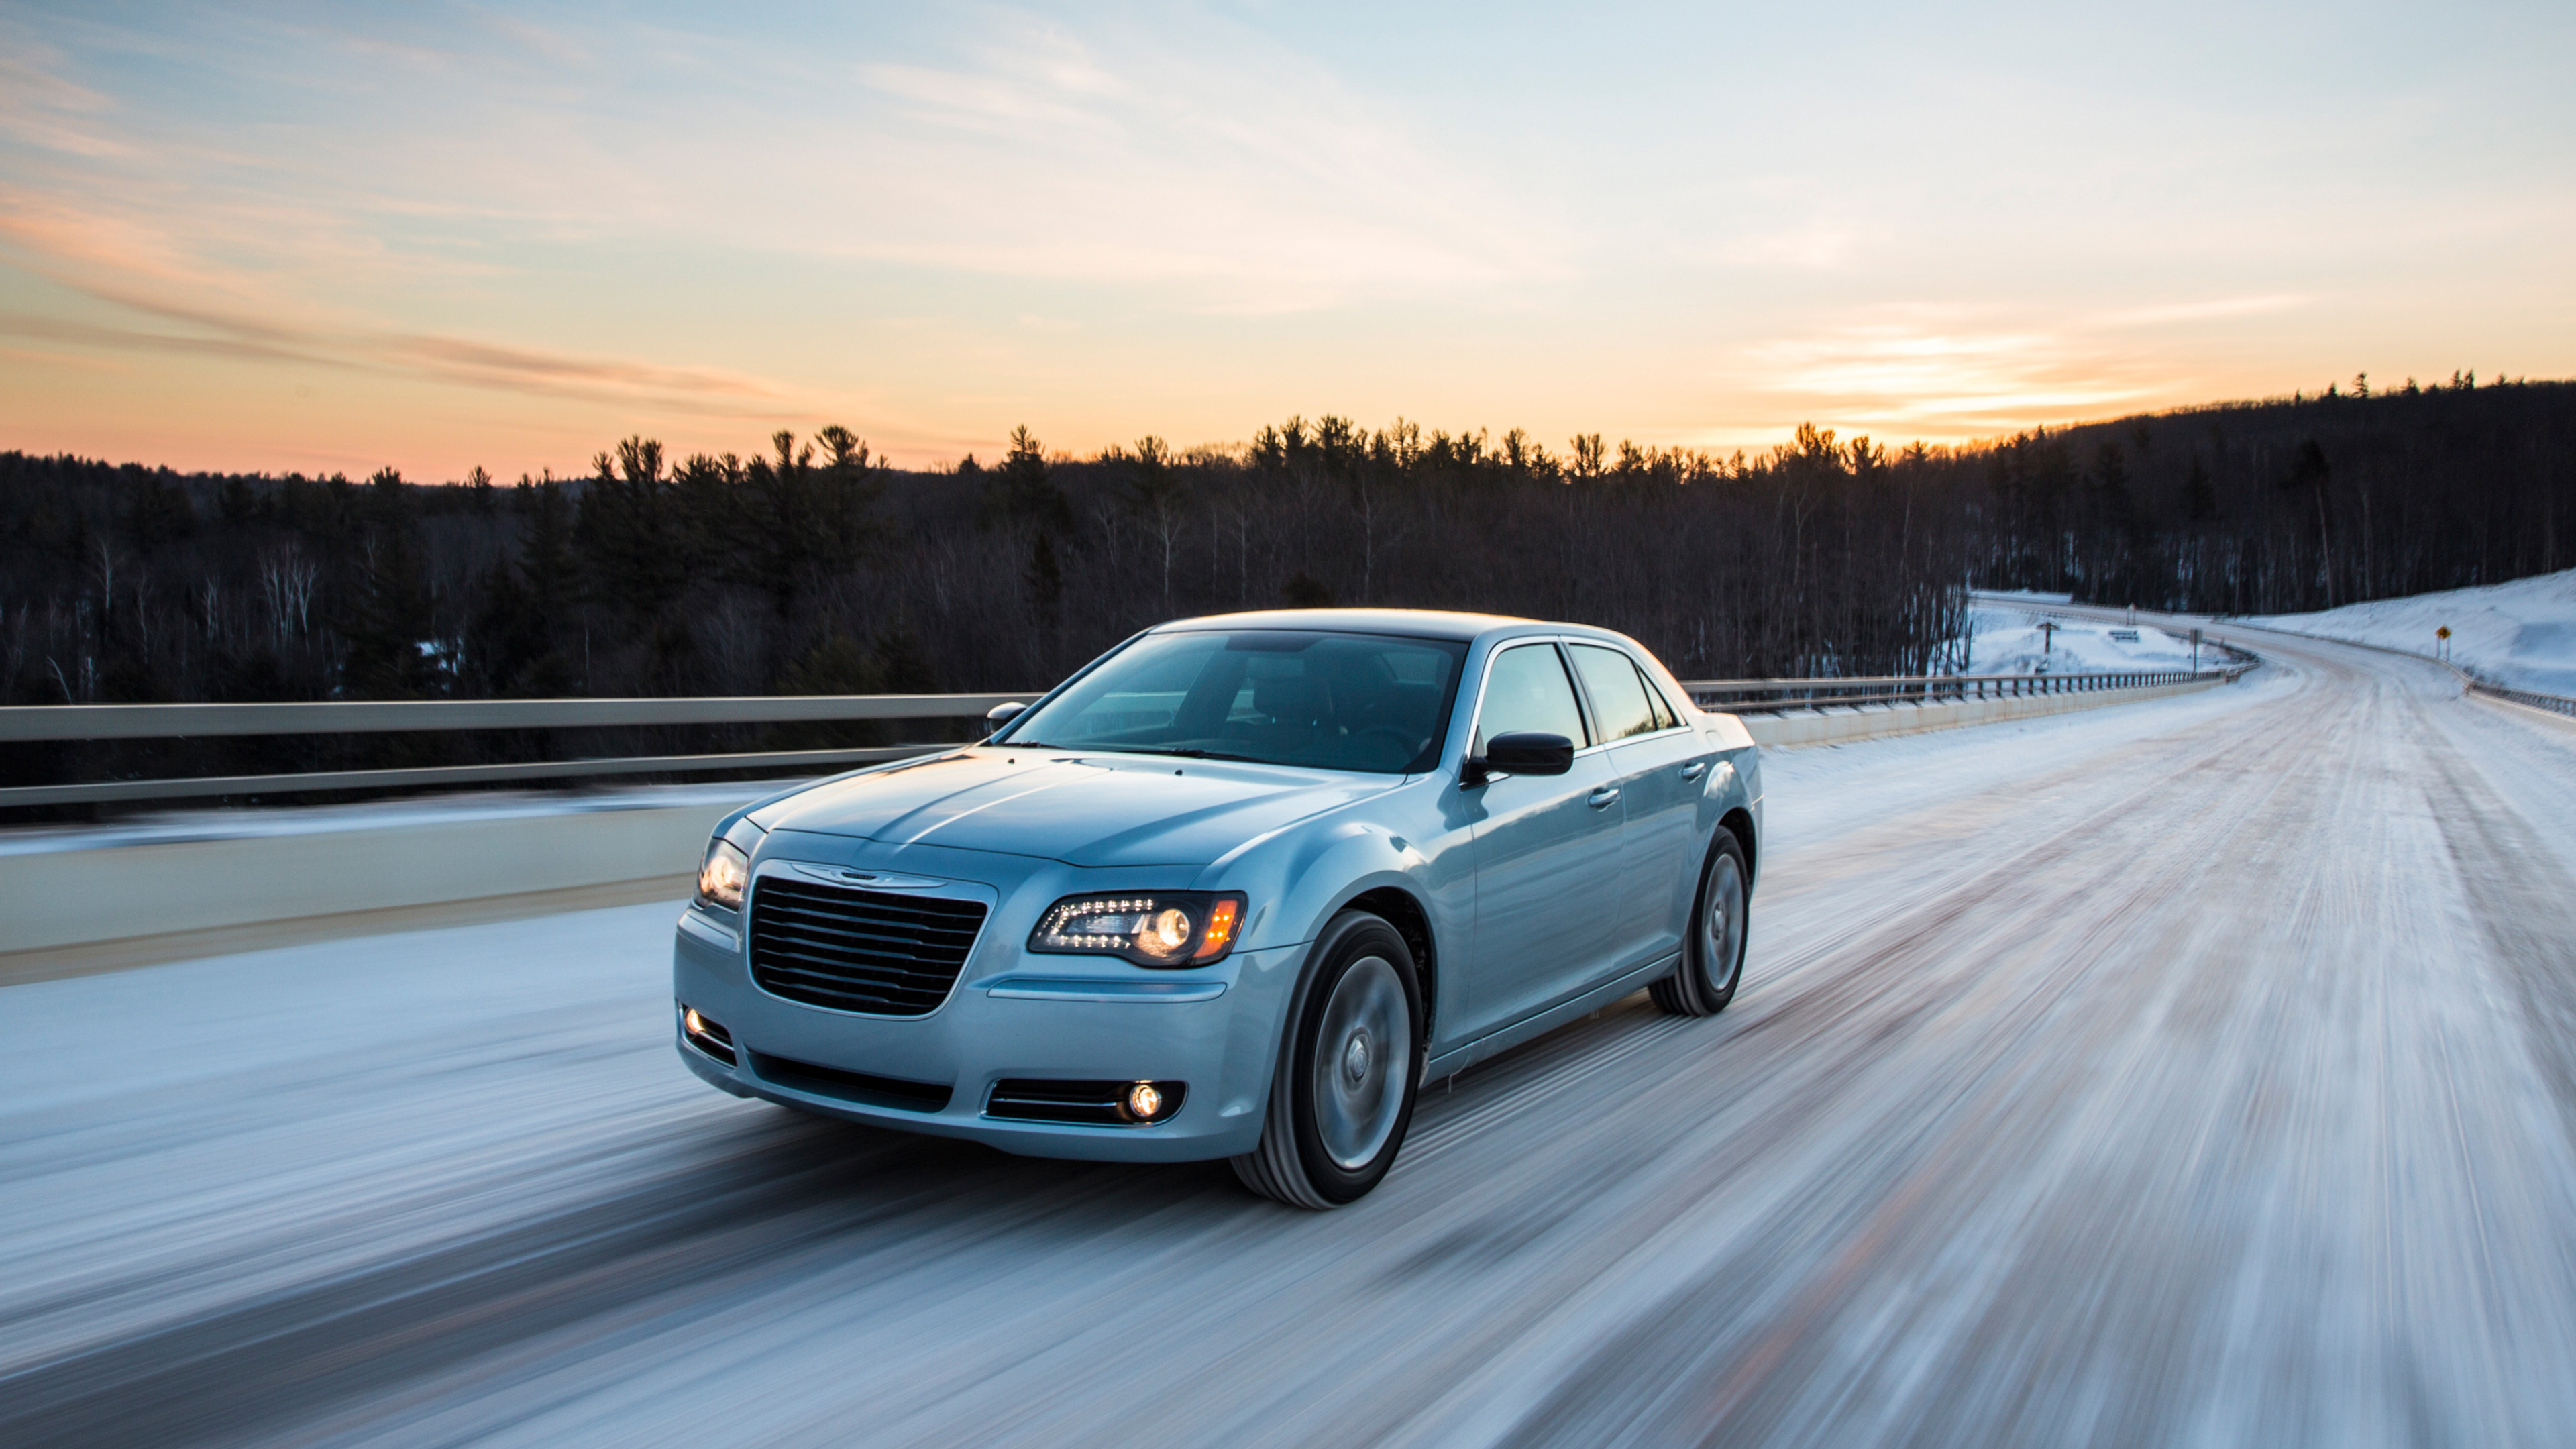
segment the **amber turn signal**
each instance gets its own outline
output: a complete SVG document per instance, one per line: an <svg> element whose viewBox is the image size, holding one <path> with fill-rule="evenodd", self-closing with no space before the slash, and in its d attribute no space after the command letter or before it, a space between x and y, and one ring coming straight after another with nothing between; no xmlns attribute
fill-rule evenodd
<svg viewBox="0 0 2576 1449"><path fill-rule="evenodd" d="M1238 923L1242 903L1239 897L1223 896L1216 899L1209 909L1205 929L1193 959L1207 960L1222 956L1232 944Z"/></svg>

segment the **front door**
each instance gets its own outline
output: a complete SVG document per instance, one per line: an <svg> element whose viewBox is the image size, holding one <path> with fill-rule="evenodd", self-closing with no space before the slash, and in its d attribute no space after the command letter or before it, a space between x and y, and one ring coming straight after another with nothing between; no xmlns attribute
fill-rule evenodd
<svg viewBox="0 0 2576 1449"><path fill-rule="evenodd" d="M1471 752L1481 755L1487 738L1514 731L1541 731L1566 736L1578 747L1571 772L1557 777L1496 776L1475 788L1476 934L1467 995L1471 1037L1499 1029L1566 998L1606 974L1616 952L1622 815L1607 753L1593 745L1557 645L1537 641L1496 651L1489 664Z"/></svg>

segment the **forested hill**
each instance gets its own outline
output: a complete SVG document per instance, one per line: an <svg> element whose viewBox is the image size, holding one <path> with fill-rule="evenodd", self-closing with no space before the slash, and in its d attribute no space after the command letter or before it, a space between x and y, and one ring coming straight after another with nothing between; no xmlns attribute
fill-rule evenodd
<svg viewBox="0 0 2576 1449"><path fill-rule="evenodd" d="M2305 611L2371 599L2496 582L2576 565L2576 383L2528 381L2478 387L2472 374L2437 387L2376 393L2335 389L2320 397L2217 405L2021 436L1999 446L1963 451L1954 460L1985 483L1979 579L2072 593L2082 600L2240 614ZM1961 496L1979 508L1974 476Z"/></svg>
<svg viewBox="0 0 2576 1449"><path fill-rule="evenodd" d="M1590 435L1558 453L1527 438L1291 419L1238 448L1174 453L1152 438L1081 461L1050 454L1023 430L1003 459L941 472L893 471L845 430L778 438L760 455L666 459L658 444L630 438L581 480L420 486L387 471L368 479L201 475L0 453L0 696L5 702L1020 689L1041 686L1136 628L1177 615L1314 602L1465 608L1597 622L1637 635L1687 677L1902 672L1944 668L1962 583L2067 590L2088 601L2270 613L2503 579L2576 564L2576 383L2473 384L2433 389L2191 409L1953 449L1888 448L1811 429L1760 457L1607 445Z"/></svg>

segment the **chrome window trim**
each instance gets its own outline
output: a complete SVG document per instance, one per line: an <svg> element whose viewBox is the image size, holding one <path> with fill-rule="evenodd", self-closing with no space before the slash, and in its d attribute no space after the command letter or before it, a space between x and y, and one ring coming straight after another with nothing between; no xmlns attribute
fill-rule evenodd
<svg viewBox="0 0 2576 1449"><path fill-rule="evenodd" d="M1503 654L1515 648L1542 645L1553 647L1573 695L1589 742L1597 732L1587 698L1565 649L1566 638L1555 635L1522 635L1500 639L1488 650L1478 685L1474 709L1469 718L1469 727L1464 736L1461 761L1474 757L1482 728L1482 715L1494 665ZM1605 743L1578 743L1575 753L1578 757L1608 747Z"/></svg>

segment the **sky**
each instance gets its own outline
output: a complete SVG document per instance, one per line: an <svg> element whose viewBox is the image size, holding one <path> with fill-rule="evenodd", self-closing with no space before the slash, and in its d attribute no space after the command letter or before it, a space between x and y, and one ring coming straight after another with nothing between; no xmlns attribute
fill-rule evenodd
<svg viewBox="0 0 2576 1449"><path fill-rule="evenodd" d="M2188 403L2450 375L2576 376L2576 7L2560 5L1418 5L1302 3L1005 5L0 4L0 448L266 472L568 473L630 433L688 451L754 453L773 432L844 424L905 467L994 453L1015 424L1076 455L1154 434L1178 446L1239 441L1294 413L1445 428L1759 451L1806 421L1887 442L1953 442Z"/></svg>

